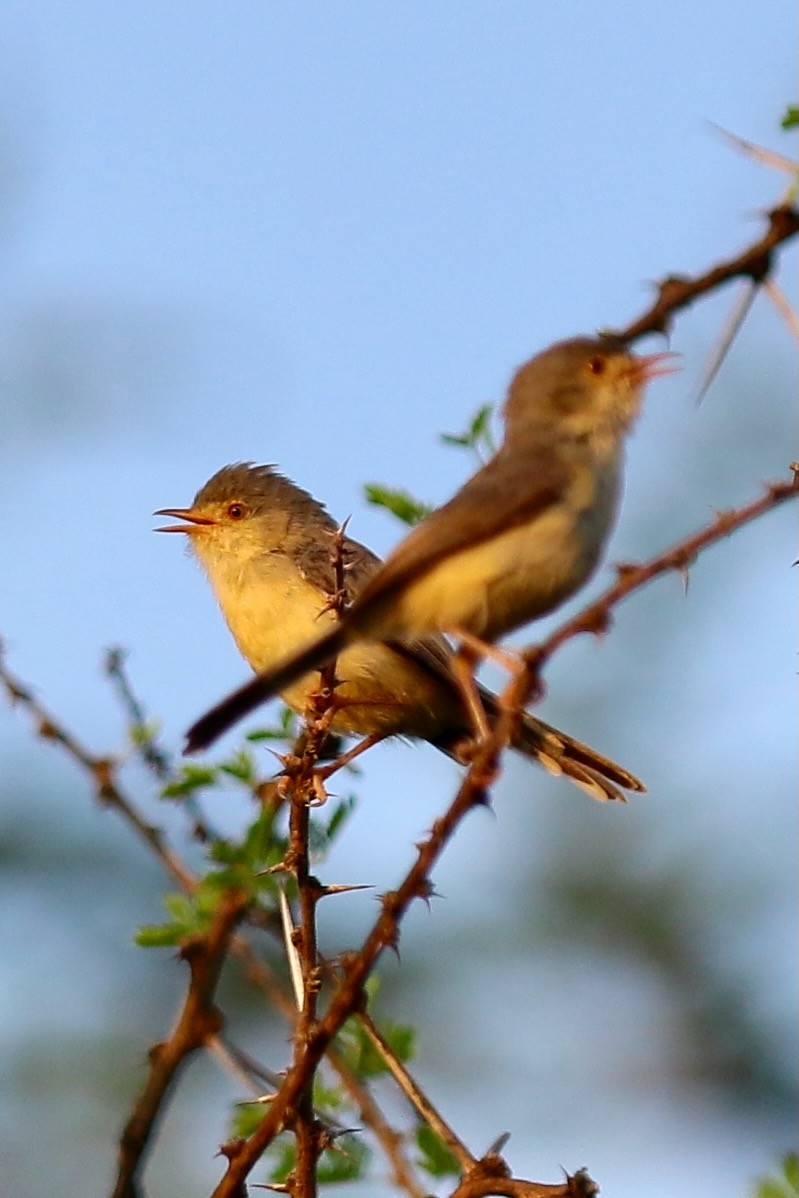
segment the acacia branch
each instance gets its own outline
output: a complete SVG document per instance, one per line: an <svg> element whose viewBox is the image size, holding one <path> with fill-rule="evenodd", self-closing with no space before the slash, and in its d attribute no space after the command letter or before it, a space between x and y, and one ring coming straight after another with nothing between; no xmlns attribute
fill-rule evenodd
<svg viewBox="0 0 799 1198"><path fill-rule="evenodd" d="M476 1159L433 1104L399 1058L366 1011L357 1016L368 1039L383 1060L391 1075L421 1121L429 1126L448 1149L465 1172L477 1165Z"/></svg>
<svg viewBox="0 0 799 1198"><path fill-rule="evenodd" d="M498 753L508 738L505 714L489 738L477 750L474 761L447 812L418 847L416 860L398 890L382 896L380 913L362 947L344 960L339 984L322 1019L316 1019L314 977L317 969L314 912L317 896L307 862L307 798L301 807L298 790L290 854L300 849L300 901L300 931L304 968L304 1027L296 1034L293 1064L257 1131L248 1139L224 1146L229 1166L215 1193L216 1198L240 1198L247 1174L276 1134L287 1127L298 1129L298 1171L292 1182L295 1194L312 1195L319 1144L310 1096L314 1073L346 1018L364 1010L364 984L385 948L397 946L401 921L413 900L432 896L431 871L463 818L472 807L487 802L487 788L495 775ZM194 953L189 941L185 951L192 974L182 1016L170 1039L155 1052L147 1087L127 1125L123 1151L132 1148L124 1194L136 1195L135 1172L166 1095L183 1060L217 1030L212 998L227 947L244 957L252 950L233 931L247 904L233 892L223 899L211 931ZM627 595L660 574L673 570L685 571L698 552L798 492L796 476L791 484L772 484L763 498L719 517L707 527L645 565L621 568L616 585L524 656L527 670L508 688L515 703L521 703L551 656L565 641L582 632L602 632L609 626L612 608ZM756 287L769 281L778 247L799 233L799 212L786 203L768 214L768 229L760 239L741 254L695 278L670 276L659 285L657 299L647 312L616 335L629 343L651 332L669 332L674 314L735 278L749 278ZM91 775L98 799L119 811L181 887L192 892L197 880L165 843L162 832L148 824L118 788L115 761L90 754L7 670L0 659L0 679L12 700L21 703L33 715L40 737L56 741ZM516 1198L584 1198L597 1189L584 1172L555 1187L511 1177L503 1159L493 1152L477 1162L462 1145L464 1175L450 1198L476 1198L480 1195L501 1194ZM305 1161L300 1167L302 1127L307 1129ZM318 774L305 774L305 781L319 783Z"/></svg>
<svg viewBox="0 0 799 1198"><path fill-rule="evenodd" d="M757 286L763 284L772 272L775 259L774 251L799 233L799 211L792 204L782 204L767 213L768 227L762 237L737 256L711 268L703 274L695 277L676 275L667 276L657 287L657 298L648 310L622 330L614 331L613 335L628 343L652 333L669 333L676 313L690 306L696 299L718 289L735 278L748 278Z"/></svg>
<svg viewBox="0 0 799 1198"><path fill-rule="evenodd" d="M561 1184L547 1184L511 1177L503 1157L490 1152L476 1164L472 1170L463 1176L450 1198L487 1198L494 1195L510 1198L594 1198L600 1189L584 1169L572 1175L567 1175Z"/></svg>
<svg viewBox="0 0 799 1198"><path fill-rule="evenodd" d="M433 892L428 878L432 869L460 822L473 807L487 803L486 787L493 777L497 746L494 736L478 748L473 763L446 813L436 821L428 837L418 846L416 860L398 889L382 896L380 913L359 951L344 958L341 981L316 1029L293 1064L262 1122L249 1139L225 1146L229 1167L214 1192L214 1198L239 1198L246 1177L265 1149L286 1125L287 1119L326 1051L346 1019L365 1005L364 985L384 949L398 945L400 921L415 898L428 900Z"/></svg>
<svg viewBox="0 0 799 1198"><path fill-rule="evenodd" d="M69 730L55 718L24 684L7 669L0 646L0 681L13 704L18 704L27 710L34 722L37 735L44 740L56 743L89 775L94 785L96 798L106 806L116 809L160 862L168 874L186 891L193 893L197 887L197 879L167 844L162 830L148 823L119 787L116 780L117 763L111 758L92 755Z"/></svg>
<svg viewBox="0 0 799 1198"><path fill-rule="evenodd" d="M284 866L295 875L298 889L299 925L292 939L300 964L302 994L293 1036L294 1064L298 1065L316 1030L321 972L318 959L316 908L325 891L310 870L310 804L324 800L324 786L317 776L316 768L336 711L336 676L334 662L322 670L319 689L309 696L301 758L293 758L286 789L290 800L289 823L289 844ZM297 1198L316 1198L318 1159L328 1139L314 1111L313 1086L315 1070L310 1070L293 1104L292 1124L296 1143L296 1165L287 1181L288 1190ZM331 552L334 581L328 607L341 616L346 602L344 579L344 525L334 535Z"/></svg>
<svg viewBox="0 0 799 1198"><path fill-rule="evenodd" d="M364 1123L369 1127L382 1149L390 1165L393 1180L399 1189L403 1190L412 1198L428 1198L428 1190L417 1179L404 1151L404 1136L391 1126L366 1085L349 1067L335 1048L330 1047L326 1055L357 1108Z"/></svg>
<svg viewBox="0 0 799 1198"><path fill-rule="evenodd" d="M115 777L117 765L112 759L93 756L66 727L54 717L34 695L30 688L9 671L0 650L0 681L12 703L22 706L32 717L38 735L59 745L92 779L99 799L119 814L153 853L165 871L180 888L190 894L196 893L199 883L191 869L167 843L163 831L148 822L121 788ZM349 1070L340 1055L331 1050L327 1055L332 1067L358 1103L364 1123L369 1126L386 1153L397 1179L414 1198L419 1198L419 1190L414 1181L409 1164L402 1158L398 1147L401 1137L380 1114L376 1103ZM266 995L273 1006L293 1025L297 1016L296 1007L272 972L256 955L252 945L235 929L228 945L231 952L240 962L250 981ZM168 1096L168 1087L161 1091L161 1105ZM155 1124L157 1112L151 1112L151 1126Z"/></svg>
<svg viewBox="0 0 799 1198"><path fill-rule="evenodd" d="M104 664L105 672L114 685L123 708L126 714L134 744L143 762L160 782L167 782L174 776L166 751L158 744L153 731L148 723L143 705L134 691L125 667L126 651L117 646L108 650L105 655Z"/></svg>
<svg viewBox="0 0 799 1198"><path fill-rule="evenodd" d="M180 956L189 964L190 980L185 1000L174 1029L167 1041L154 1046L149 1053L150 1071L144 1087L123 1130L119 1150L119 1168L113 1198L138 1198L140 1172L165 1099L187 1058L219 1033L223 1021L213 999L235 925L243 916L249 901L242 892L229 891L221 899L208 932L188 938L181 945Z"/></svg>

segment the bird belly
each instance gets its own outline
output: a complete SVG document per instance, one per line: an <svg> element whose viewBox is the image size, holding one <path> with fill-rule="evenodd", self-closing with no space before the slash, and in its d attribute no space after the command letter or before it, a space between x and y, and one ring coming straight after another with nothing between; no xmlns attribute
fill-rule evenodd
<svg viewBox="0 0 799 1198"><path fill-rule="evenodd" d="M572 512L555 509L540 515L532 524L522 525L443 560L409 586L397 602L397 617L404 636L462 628L490 641L555 608L586 580L596 565L601 538L583 535Z"/></svg>
<svg viewBox="0 0 799 1198"><path fill-rule="evenodd" d="M462 727L463 717L459 700L452 688L412 659L379 642L360 642L341 653L336 664L336 675L342 682L336 689L337 701L343 704L330 725L334 731L344 734L369 735L375 733L438 740L446 730ZM282 697L293 706L319 683L319 673L311 673Z"/></svg>
<svg viewBox="0 0 799 1198"><path fill-rule="evenodd" d="M437 739L444 729L459 728L463 719L459 701L449 686L417 662L381 643L357 643L339 654L336 674L342 681L336 692L343 704L331 723L331 730L342 735L384 734ZM337 620L334 612L323 610L325 601L320 592L289 567L282 557L274 556L258 578L246 577L234 588L216 587L222 609L240 652L256 672L266 670L308 644ZM310 694L320 686L320 672L315 670L294 681L280 693L282 700L299 713L305 712Z"/></svg>

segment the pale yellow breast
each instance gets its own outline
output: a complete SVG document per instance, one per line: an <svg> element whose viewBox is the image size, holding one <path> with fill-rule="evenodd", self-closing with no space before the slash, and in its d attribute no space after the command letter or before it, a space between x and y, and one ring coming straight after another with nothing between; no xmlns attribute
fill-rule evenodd
<svg viewBox="0 0 799 1198"><path fill-rule="evenodd" d="M275 554L258 560L257 564L236 575L219 571L209 576L224 616L242 655L256 671L266 670L316 638L336 618L332 612L321 614L326 600L309 584L284 554ZM333 721L332 730L345 734L367 734L375 732L434 738L443 725L460 725L460 708L449 687L415 662L378 643L354 645L340 655L336 671L343 684L336 691L343 698L360 702L344 707ZM319 671L314 671L293 683L280 695L287 704L301 713L305 710L309 692L319 685Z"/></svg>

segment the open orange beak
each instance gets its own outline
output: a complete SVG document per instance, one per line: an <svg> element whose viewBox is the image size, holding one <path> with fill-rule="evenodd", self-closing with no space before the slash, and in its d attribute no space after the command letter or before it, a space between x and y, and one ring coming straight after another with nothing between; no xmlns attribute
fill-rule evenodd
<svg viewBox="0 0 799 1198"><path fill-rule="evenodd" d="M160 509L153 514L157 516L166 516L181 520L186 523L165 526L157 528L153 531L172 533L194 534L204 527L215 525L215 520L200 514L193 509Z"/></svg>
<svg viewBox="0 0 799 1198"><path fill-rule="evenodd" d="M633 370L634 382L646 385L655 378L667 376L679 372L682 368L679 360L681 355L669 351L636 357L634 361Z"/></svg>

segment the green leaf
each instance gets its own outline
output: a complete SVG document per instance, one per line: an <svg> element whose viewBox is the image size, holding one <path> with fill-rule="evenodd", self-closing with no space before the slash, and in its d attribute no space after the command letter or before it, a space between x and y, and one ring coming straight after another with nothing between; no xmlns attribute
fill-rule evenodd
<svg viewBox="0 0 799 1198"><path fill-rule="evenodd" d="M276 1143L272 1148L270 1154L276 1158L270 1176L271 1182L284 1183L296 1166L296 1152L294 1139Z"/></svg>
<svg viewBox="0 0 799 1198"><path fill-rule="evenodd" d="M773 1179L764 1179L759 1182L755 1191L755 1198L790 1198L790 1192L781 1181Z"/></svg>
<svg viewBox="0 0 799 1198"><path fill-rule="evenodd" d="M160 722L153 720L142 723L135 723L130 725L128 730L132 744L137 747L149 745L156 739L160 732Z"/></svg>
<svg viewBox="0 0 799 1198"><path fill-rule="evenodd" d="M210 844L208 852L210 860L222 864L228 865L241 864L247 862L247 855L244 845L222 839L217 839Z"/></svg>
<svg viewBox="0 0 799 1198"><path fill-rule="evenodd" d="M493 408L493 404L484 404L477 410L468 427L463 433L455 434L444 433L440 435L441 442L447 445L474 451L480 456L492 456L496 449L490 423Z"/></svg>
<svg viewBox="0 0 799 1198"><path fill-rule="evenodd" d="M788 1153L780 1162L779 1171L767 1177L760 1179L753 1192L755 1198L797 1198L799 1194L799 1158L796 1153Z"/></svg>
<svg viewBox="0 0 799 1198"><path fill-rule="evenodd" d="M392 1050L399 1060L406 1062L413 1059L416 1054L416 1029L409 1025L395 1024L391 1024L381 1029Z"/></svg>
<svg viewBox="0 0 799 1198"><path fill-rule="evenodd" d="M316 1111L330 1113L337 1111L349 1100L341 1085L337 1087L332 1084L327 1084L318 1073L313 1080L313 1106Z"/></svg>
<svg viewBox="0 0 799 1198"><path fill-rule="evenodd" d="M783 1176L790 1187L799 1194L799 1155L795 1152L790 1152L783 1158L782 1163Z"/></svg>
<svg viewBox="0 0 799 1198"><path fill-rule="evenodd" d="M404 490L387 488L379 484L366 484L364 490L367 501L373 505L385 508L407 525L413 526L421 521L432 511L432 507L416 499Z"/></svg>
<svg viewBox="0 0 799 1198"><path fill-rule="evenodd" d="M179 944L185 933L182 925L175 923L159 925L144 925L137 930L134 937L134 942L141 947L173 947Z"/></svg>
<svg viewBox="0 0 799 1198"><path fill-rule="evenodd" d="M489 423L493 408L493 404L484 404L476 413L470 427L470 435L475 442L482 438L490 437L490 425Z"/></svg>
<svg viewBox="0 0 799 1198"><path fill-rule="evenodd" d="M377 1077L388 1072L388 1067L383 1057L373 1045L361 1023L354 1018L346 1022L337 1040L337 1046L354 1072L361 1078ZM381 1024L379 1029L395 1055L403 1062L410 1060L414 1056L416 1047L416 1033L414 1027L388 1022Z"/></svg>
<svg viewBox="0 0 799 1198"><path fill-rule="evenodd" d="M461 1168L454 1156L440 1138L427 1124L418 1126L416 1137L416 1142L421 1154L418 1161L419 1165L433 1177L440 1177L461 1174Z"/></svg>
<svg viewBox="0 0 799 1198"><path fill-rule="evenodd" d="M355 795L350 795L340 801L336 805L327 824L325 831L326 837L329 842L333 841L338 833L341 831L355 807L357 801Z"/></svg>
<svg viewBox="0 0 799 1198"><path fill-rule="evenodd" d="M169 914L173 917L174 921L186 924L193 920L194 910L192 902L186 895L177 893L164 895L164 905Z"/></svg>
<svg viewBox="0 0 799 1198"><path fill-rule="evenodd" d="M360 1138L350 1133L337 1137L334 1147L325 1150L320 1157L317 1173L319 1184L335 1184L355 1180L361 1177L367 1168L370 1158L370 1151Z"/></svg>
<svg viewBox="0 0 799 1198"><path fill-rule="evenodd" d="M793 105L789 105L786 109L781 120L781 128L785 131L791 130L799 125L799 106Z"/></svg>
<svg viewBox="0 0 799 1198"><path fill-rule="evenodd" d="M246 734L245 739L249 742L255 744L263 742L278 741L283 741L292 737L279 727L270 727L251 731Z"/></svg>
<svg viewBox="0 0 799 1198"><path fill-rule="evenodd" d="M275 813L270 809L264 809L247 829L243 844L245 859L256 868L261 869L277 863L284 855L287 845L285 837L276 835L274 827Z"/></svg>
<svg viewBox="0 0 799 1198"><path fill-rule="evenodd" d="M191 764L183 766L179 776L161 789L160 796L167 799L184 797L203 787L213 786L217 779L217 772L215 768Z"/></svg>
<svg viewBox="0 0 799 1198"><path fill-rule="evenodd" d="M244 750L239 750L232 758L220 765L221 771L234 778L248 784L252 784L255 780L255 766L251 754Z"/></svg>
<svg viewBox="0 0 799 1198"><path fill-rule="evenodd" d="M255 1102L242 1103L235 1109L231 1123L231 1132L233 1137L246 1139L256 1131L269 1109L268 1104Z"/></svg>
<svg viewBox="0 0 799 1198"><path fill-rule="evenodd" d="M143 947L161 947L178 945L184 938L198 930L198 916L196 906L197 895L191 897L176 893L164 895L164 905L171 919L160 925L145 925L138 930L134 938L135 942Z"/></svg>

